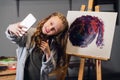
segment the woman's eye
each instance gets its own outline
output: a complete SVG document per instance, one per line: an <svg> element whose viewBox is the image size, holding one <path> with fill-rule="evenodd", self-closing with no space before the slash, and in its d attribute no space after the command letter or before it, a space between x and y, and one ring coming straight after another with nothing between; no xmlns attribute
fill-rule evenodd
<svg viewBox="0 0 120 80"><path fill-rule="evenodd" d="M54 28L50 29L53 31L56 29Z"/></svg>

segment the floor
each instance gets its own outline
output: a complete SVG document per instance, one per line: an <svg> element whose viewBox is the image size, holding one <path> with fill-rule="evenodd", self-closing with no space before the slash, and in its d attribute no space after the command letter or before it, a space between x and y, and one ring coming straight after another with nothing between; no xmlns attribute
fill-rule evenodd
<svg viewBox="0 0 120 80"><path fill-rule="evenodd" d="M120 73L116 73L114 72L115 73L110 72L112 73L107 73L103 71L102 76L102 80L120 80ZM85 74L85 77L84 75L83 80L96 80L96 75L91 73L89 74ZM74 76L75 77L71 77L67 78L66 76L66 80L78 80L78 79L77 75L76 77Z"/></svg>
<svg viewBox="0 0 120 80"><path fill-rule="evenodd" d="M116 72L109 71L105 69L102 69L102 80L120 80L120 72L118 73ZM78 71L79 71L79 69L74 69L73 67L72 69L69 69L69 73L68 73L69 75L67 75L65 80L78 80L78 76L77 75L78 75ZM85 70L85 72L84 72L84 77L83 77L83 80L96 80L96 75L94 70L89 70L89 73L88 70ZM0 76L0 80L15 80L15 75L8 75L8 76ZM73 70L75 70L75 72L73 74L71 72L73 72ZM72 71L70 71L70 70L72 70ZM2 73L1 71L0 73ZM70 74L72 74L71 76ZM8 73L8 71L7 72ZM75 73L76 73L76 74ZM75 74L75 75L74 74ZM53 80L53 79L52 80Z"/></svg>
<svg viewBox="0 0 120 80"><path fill-rule="evenodd" d="M102 76L102 80L120 80L120 73L113 73L109 74L103 74ZM4 77L6 76L0 77L0 80L15 80L15 75L11 75L10 77L10 74L8 78L8 76ZM84 76L84 79L82 80L96 80L95 77L95 75L89 75L89 78L88 76ZM67 76L65 80L78 80L78 77L76 76L72 76L74 77L69 76L69 79Z"/></svg>
<svg viewBox="0 0 120 80"><path fill-rule="evenodd" d="M110 70L107 70L108 69L102 68L102 80L120 80L120 72L114 72ZM96 71L95 71L95 68L91 69L88 70L88 67L87 68L86 67L84 72L84 77L83 77L83 80L96 80ZM70 69L69 69L69 74L73 74L68 77L66 77L66 80L78 80L78 76L77 76L79 71L79 66L77 66L75 68L74 67L72 68L70 67ZM74 73L72 73L73 71ZM78 65L78 64L77 64ZM74 66L75 66L75 65ZM70 72L71 72L71 73ZM75 74L75 75L74 74ZM73 75L74 75L74 76Z"/></svg>
<svg viewBox="0 0 120 80"><path fill-rule="evenodd" d="M105 75L102 76L102 80L120 80L120 73L118 74ZM90 76L92 77L87 78L89 77L84 77L84 79L82 80L96 80L95 76ZM66 80L78 80L78 77L68 77L70 78L66 78Z"/></svg>

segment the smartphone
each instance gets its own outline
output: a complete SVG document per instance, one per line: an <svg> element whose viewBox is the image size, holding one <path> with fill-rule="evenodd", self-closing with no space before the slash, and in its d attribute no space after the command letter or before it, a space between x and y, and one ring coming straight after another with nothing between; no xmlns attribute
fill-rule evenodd
<svg viewBox="0 0 120 80"><path fill-rule="evenodd" d="M20 25L25 27L27 28L21 28L26 31L35 23L37 19L35 18L33 14L29 13L23 20L23 21L20 22ZM19 35L22 36L22 34Z"/></svg>

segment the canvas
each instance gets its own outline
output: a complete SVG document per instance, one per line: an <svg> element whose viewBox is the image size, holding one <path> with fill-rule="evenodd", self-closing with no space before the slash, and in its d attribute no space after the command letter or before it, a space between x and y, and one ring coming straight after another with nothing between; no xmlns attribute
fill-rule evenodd
<svg viewBox="0 0 120 80"><path fill-rule="evenodd" d="M101 59L105 60L110 59L111 52L112 48L113 41L115 28L116 24L117 13L115 12L95 12L79 11L68 11L67 18L69 25L69 35L68 40L66 53L69 54L80 56L91 58Z"/></svg>

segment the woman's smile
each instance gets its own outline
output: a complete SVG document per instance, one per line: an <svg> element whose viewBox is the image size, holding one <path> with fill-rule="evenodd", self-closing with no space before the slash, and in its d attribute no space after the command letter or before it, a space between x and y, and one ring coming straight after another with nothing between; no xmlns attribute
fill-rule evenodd
<svg viewBox="0 0 120 80"><path fill-rule="evenodd" d="M50 32L50 30L46 28L45 27L45 32L48 33Z"/></svg>

